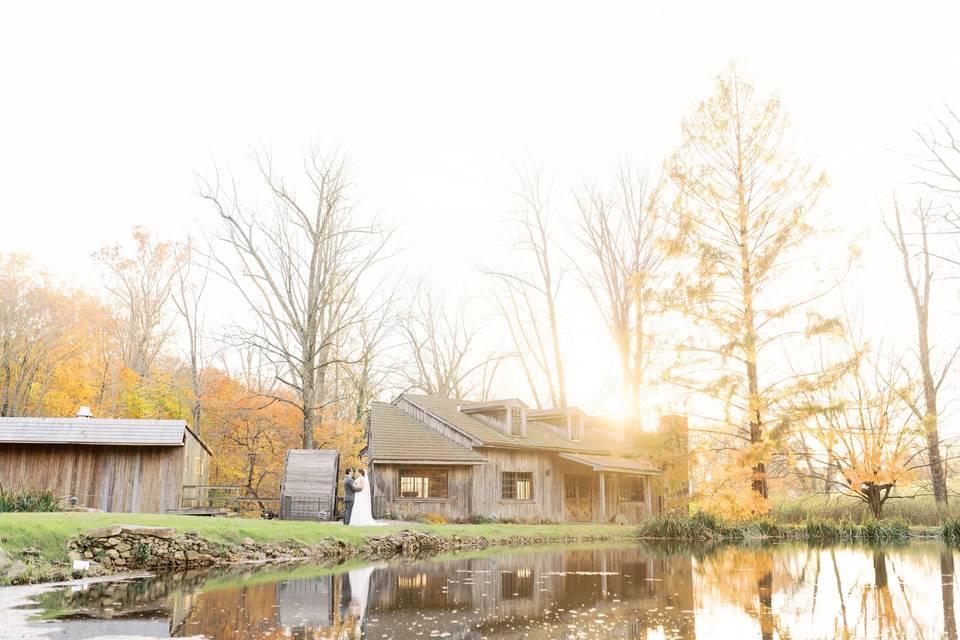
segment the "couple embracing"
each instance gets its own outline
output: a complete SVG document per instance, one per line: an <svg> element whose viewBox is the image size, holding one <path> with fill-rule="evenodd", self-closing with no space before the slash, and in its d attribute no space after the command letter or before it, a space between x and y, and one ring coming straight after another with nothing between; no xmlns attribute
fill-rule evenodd
<svg viewBox="0 0 960 640"><path fill-rule="evenodd" d="M343 479L344 493L344 514L343 521L345 525L362 526L375 526L379 524L372 518L372 507L369 484L365 470L361 468L355 470L347 468Z"/></svg>

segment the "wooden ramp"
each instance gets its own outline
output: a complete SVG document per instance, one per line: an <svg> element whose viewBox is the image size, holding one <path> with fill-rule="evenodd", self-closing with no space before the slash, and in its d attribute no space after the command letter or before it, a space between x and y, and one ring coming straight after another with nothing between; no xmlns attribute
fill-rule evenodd
<svg viewBox="0 0 960 640"><path fill-rule="evenodd" d="M334 520L339 468L339 452L331 450L291 449L286 452L283 477L281 485L281 501L280 518L287 520Z"/></svg>

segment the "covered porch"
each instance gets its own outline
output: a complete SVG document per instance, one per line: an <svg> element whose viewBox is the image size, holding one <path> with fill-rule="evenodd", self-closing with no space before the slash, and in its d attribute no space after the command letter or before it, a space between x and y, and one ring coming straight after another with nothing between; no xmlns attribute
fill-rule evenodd
<svg viewBox="0 0 960 640"><path fill-rule="evenodd" d="M571 521L607 523L611 522L634 523L659 511L658 507L654 502L654 484L663 475L660 470L643 462L615 456L560 453L558 457L573 464L584 473L565 473L561 479L562 488L564 520Z"/></svg>

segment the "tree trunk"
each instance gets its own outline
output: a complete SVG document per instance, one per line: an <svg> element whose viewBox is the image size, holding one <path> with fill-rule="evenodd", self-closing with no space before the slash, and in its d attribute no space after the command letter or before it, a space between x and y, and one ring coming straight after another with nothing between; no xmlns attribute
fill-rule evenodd
<svg viewBox="0 0 960 640"><path fill-rule="evenodd" d="M878 520L883 518L882 512L883 502L881 496L881 490L879 486L870 484L865 490L867 499L867 503L874 518Z"/></svg>
<svg viewBox="0 0 960 640"><path fill-rule="evenodd" d="M757 361L757 342L754 303L754 288L751 261L748 245L749 235L745 194L746 190L742 167L738 161L737 173L739 205L739 230L743 309L743 348L747 367L749 431L751 445L760 445L763 440ZM768 497L768 488L764 461L760 460L752 468L752 490L765 499Z"/></svg>
<svg viewBox="0 0 960 640"><path fill-rule="evenodd" d="M941 513L945 512L948 501L948 494L942 458L939 445L937 393L930 364L927 323L924 315L920 327L920 355L925 401L925 414L923 418L923 426L928 452L928 459L935 500Z"/></svg>

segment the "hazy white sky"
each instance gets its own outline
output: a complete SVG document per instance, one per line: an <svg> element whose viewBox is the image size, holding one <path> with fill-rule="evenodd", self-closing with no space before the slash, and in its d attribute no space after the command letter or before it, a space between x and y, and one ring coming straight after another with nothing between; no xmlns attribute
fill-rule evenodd
<svg viewBox="0 0 960 640"><path fill-rule="evenodd" d="M712 79L734 55L745 61L761 87L780 90L803 154L828 173L832 185L822 202L823 211L849 236L868 230L861 286L869 303L889 310L892 326L908 328L889 284L901 285L876 222L881 206L903 175L895 150L911 148L911 130L944 100L960 105L960 53L956 41L960 3L842 2L780 3L663 2L307 3L38 3L5 3L0 15L0 250L29 252L44 266L82 282L90 276L90 254L99 246L124 239L136 223L175 238L194 230L212 215L195 194L194 172L208 173L215 162L243 176L251 147L265 144L292 161L312 141L349 154L362 208L397 224L403 261L450 293L483 289L476 263L509 260L496 238L510 212L516 165L532 159L553 174L555 212L559 220L575 216L568 193L583 180L604 182L618 158L626 156L655 170L679 139L679 119L711 91ZM570 298L570 354L575 401L589 408L606 402L613 355L597 322L573 312L584 302Z"/></svg>

